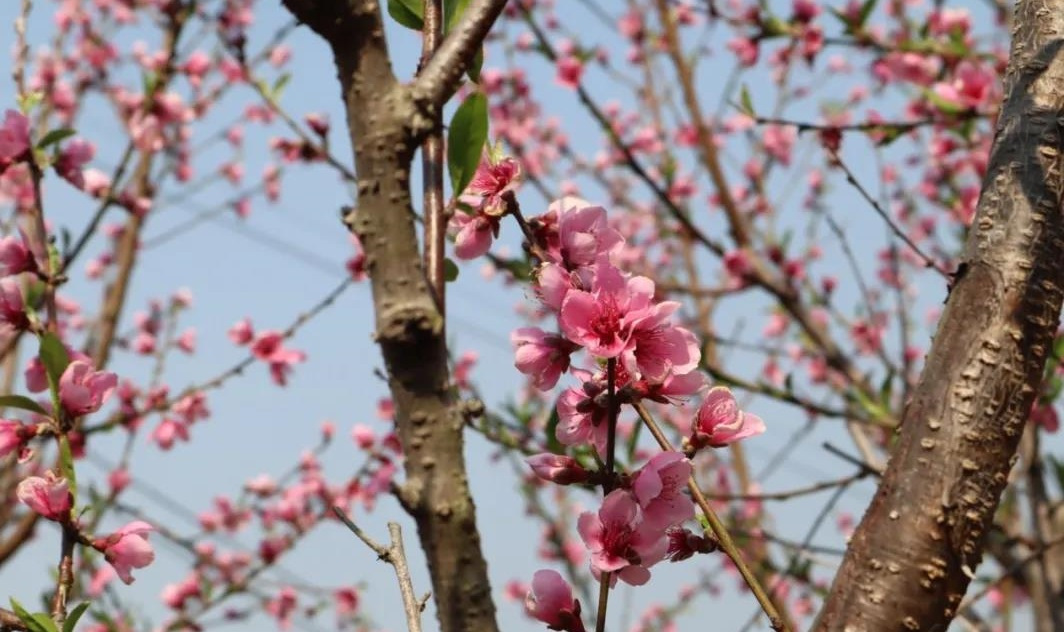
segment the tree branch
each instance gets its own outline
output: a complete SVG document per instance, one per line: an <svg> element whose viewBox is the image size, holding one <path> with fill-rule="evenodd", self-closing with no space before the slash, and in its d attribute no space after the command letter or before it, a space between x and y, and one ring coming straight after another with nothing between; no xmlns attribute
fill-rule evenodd
<svg viewBox="0 0 1064 632"><path fill-rule="evenodd" d="M1005 99L977 210L962 258L963 263L941 320L920 381L904 413L899 440L872 503L857 530L814 628L818 630L860 629L866 631L944 629L955 616L978 563L1041 379L1064 297L1064 218L1061 211L1064 194L1064 89L1064 61L1060 33L1064 32L1064 0L1023 0L1017 4L1012 50L1005 82Z"/></svg>
<svg viewBox="0 0 1064 632"><path fill-rule="evenodd" d="M394 522L388 522L391 546L385 547L375 541L344 514L338 506L332 509L336 515L353 533L378 555L379 559L389 564L393 567L398 582L403 603L409 632L421 632L421 614L429 594L421 599L416 598L405 554L400 525Z"/></svg>
<svg viewBox="0 0 1064 632"><path fill-rule="evenodd" d="M464 459L464 419L451 384L443 318L425 275L414 219L409 178L411 163L419 141L433 129L431 114L454 90L469 58L476 51L503 1L476 1L415 82L422 94L416 99L413 89L399 84L392 72L379 3L375 0L328 2L321 0L284 0L286 6L330 44L338 71L357 172L357 208L345 215L345 223L360 239L366 254L366 267L371 280L376 322L376 341L380 344L395 408L396 429L403 447L406 482L397 490L400 502L417 523L420 541L427 559L441 632L493 632L498 630L486 564L481 547Z"/></svg>
<svg viewBox="0 0 1064 632"><path fill-rule="evenodd" d="M440 109L459 87L463 75L480 49L490 29L506 4L506 0L472 0L459 23L447 36L429 62L424 66L411 86L411 91L417 101L426 105L430 105L432 110Z"/></svg>

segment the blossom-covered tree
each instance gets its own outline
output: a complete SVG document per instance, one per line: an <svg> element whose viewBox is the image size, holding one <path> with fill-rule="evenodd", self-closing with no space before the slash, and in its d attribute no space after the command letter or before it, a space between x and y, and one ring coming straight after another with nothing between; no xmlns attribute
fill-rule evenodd
<svg viewBox="0 0 1064 632"><path fill-rule="evenodd" d="M958 618L979 629L1009 629L1019 608L1038 632L1064 631L1064 473L1057 408L1064 381L1059 317L1064 290L1064 170L1063 5L1055 0L978 5L871 0L834 3L652 0L606 3L539 0L281 0L289 22L261 31L262 0L21 0L15 10L11 94L0 123L0 357L5 387L0 399L0 569L45 540L58 565L40 576L41 609L15 600L0 612L1 630L198 630L264 614L281 630L310 622L357 630L381 629L365 593L389 590L354 569L340 586L276 577L321 529L343 524L395 572L408 630L508 630L507 619L564 631L704 629L725 601L757 608L746 628L762 621L777 630L941 630ZM377 379L346 378L344 401L379 418L351 420L350 444L338 445L332 420L310 433L317 446L230 491L215 490L191 536L135 501L140 450L163 461L201 444L217 423L269 417L282 392L320 400L324 388L300 379L314 364L312 323L347 308L336 301L356 284L368 287L382 364L349 351L342 365ZM274 279L265 308L256 296L205 292L242 310L238 320L197 319L191 291L167 287L170 273L204 258L217 273L239 260L236 249L191 248L153 268L154 248L224 214L231 230L329 271L340 283L287 323L278 314L302 288ZM335 190L346 257L331 258L252 227L297 179L320 173ZM463 309L480 313L490 293L518 298L506 362L495 368L469 350ZM343 123L287 105L300 57L327 49L339 82L313 86L316 100L336 99ZM164 585L158 618L130 605L126 586L159 568L159 546L180 550L186 565ZM839 477L765 492L765 473L796 468L799 449L843 472ZM514 515L484 517L499 500L475 493L486 471L495 478L512 463ZM388 523L389 545L377 542L370 524L393 504L416 533L419 552L408 557L399 522ZM538 571L498 568L490 542L498 528ZM175 224L166 209L194 203L207 190L221 204ZM616 598L621 586L650 598L634 625ZM802 501L831 492L814 513L773 513L769 502ZM268 430L241 433L224 457L239 464ZM258 381L231 415L213 412L238 383ZM219 372L201 363L220 344L239 357ZM674 567L690 579L678 592L650 592ZM316 184L299 208L327 208L328 184ZM322 344L345 349L361 334L348 324ZM541 530L540 540L516 546L518 521ZM489 373L509 373L511 394L492 392ZM182 388L172 376L187 360L199 376ZM469 436L490 451L485 464L466 453ZM824 546L821 524L834 512L838 533ZM421 48L415 69L399 63L411 42ZM322 462L339 451L347 468L337 475ZM844 496L865 509L862 518L837 508ZM772 440L779 449L766 457L746 448ZM152 292L134 315L138 283ZM85 476L104 452L105 476ZM422 621L430 596L436 622Z"/></svg>

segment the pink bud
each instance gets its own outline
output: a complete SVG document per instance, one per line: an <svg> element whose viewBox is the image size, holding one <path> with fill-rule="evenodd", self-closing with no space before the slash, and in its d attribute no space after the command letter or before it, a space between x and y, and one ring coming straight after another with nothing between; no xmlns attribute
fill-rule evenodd
<svg viewBox="0 0 1064 632"><path fill-rule="evenodd" d="M697 447L708 445L714 447L721 447L745 438L763 433L766 429L763 421L755 415L741 411L730 389L718 386L711 389L707 393L702 404L697 412L695 425L693 431L692 443Z"/></svg>
<svg viewBox="0 0 1064 632"><path fill-rule="evenodd" d="M538 477L562 485L585 482L589 477L589 472L585 469L575 460L566 456L547 453L543 453L527 457L526 461Z"/></svg>
<svg viewBox="0 0 1064 632"><path fill-rule="evenodd" d="M553 630L572 632L586 632L580 617L580 602L573 598L572 590L558 572L551 570L540 570L534 574L531 589L526 596L525 603L526 612L532 617L547 624Z"/></svg>
<svg viewBox="0 0 1064 632"><path fill-rule="evenodd" d="M20 482L17 488L18 499L46 519L60 521L68 518L71 505L70 491L66 478L58 477L52 472L47 471L45 477L31 476Z"/></svg>
<svg viewBox="0 0 1064 632"><path fill-rule="evenodd" d="M4 457L21 447L24 441L25 432L23 424L17 421L0 419L0 458Z"/></svg>

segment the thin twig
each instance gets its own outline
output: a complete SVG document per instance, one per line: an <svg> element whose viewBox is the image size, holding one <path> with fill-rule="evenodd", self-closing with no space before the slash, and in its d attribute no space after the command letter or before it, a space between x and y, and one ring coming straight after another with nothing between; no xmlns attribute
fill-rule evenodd
<svg viewBox="0 0 1064 632"><path fill-rule="evenodd" d="M828 149L829 153L837 165L842 169L846 176L847 182L849 182L884 221L895 235L901 239L919 257L924 261L926 267L933 269L946 279L951 279L952 275L931 257L923 252L901 229L877 201L873 198L843 161L836 151Z"/></svg>
<svg viewBox="0 0 1064 632"><path fill-rule="evenodd" d="M688 486L690 493L708 521L712 535L716 537L721 549L732 561L769 619L772 630L784 631L789 629L780 613L772 602L768 594L745 562L741 553L734 543L726 527L714 511L692 475L688 480ZM634 403L633 407L662 449L666 451L676 451L671 443L642 403Z"/></svg>
<svg viewBox="0 0 1064 632"><path fill-rule="evenodd" d="M428 595L420 599L415 595L404 551L400 525L394 522L388 522L388 528L391 542L388 548L375 541L352 521L346 515L340 507L333 507L334 513L353 533L378 555L380 560L384 561L392 566L395 572L403 602L409 632L421 632L421 613L427 600Z"/></svg>

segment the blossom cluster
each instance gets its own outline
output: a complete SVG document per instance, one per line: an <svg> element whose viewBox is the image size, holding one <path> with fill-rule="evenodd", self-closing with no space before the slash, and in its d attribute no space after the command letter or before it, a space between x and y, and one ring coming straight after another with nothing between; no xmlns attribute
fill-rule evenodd
<svg viewBox="0 0 1064 632"><path fill-rule="evenodd" d="M558 329L550 332L538 327L523 327L512 333L516 366L539 391L553 390L564 373L573 375L579 384L565 389L558 399L556 437L562 445L577 449L588 445L607 461L608 439L618 406L648 400L664 404L678 404L706 389L706 381L699 369L701 354L695 335L672 320L682 305L677 301L659 300L654 282L647 277L626 275L618 265L625 238L609 223L606 209L575 197L564 197L527 222L531 251L542 261L534 273L533 290L545 313L554 317ZM578 532L589 554L592 574L640 586L650 580L650 567L667 558L675 561L713 548L711 542L682 528L683 523L694 518L694 504L685 491L694 468L684 452L660 452L632 474L616 477L611 471L597 477L570 455L543 453L527 459L538 477L563 485L593 481L602 483L608 492L598 510L579 515ZM706 392L684 444L688 455L707 447L719 447L764 431L762 420L740 410L728 388L716 387ZM556 630L583 631L579 603L558 573L543 571L537 573L526 601L527 613ZM582 350L590 361L590 368L575 368L572 356ZM481 168L497 172L497 161ZM486 189L476 190L487 198L493 194ZM498 190L509 187L500 180Z"/></svg>

